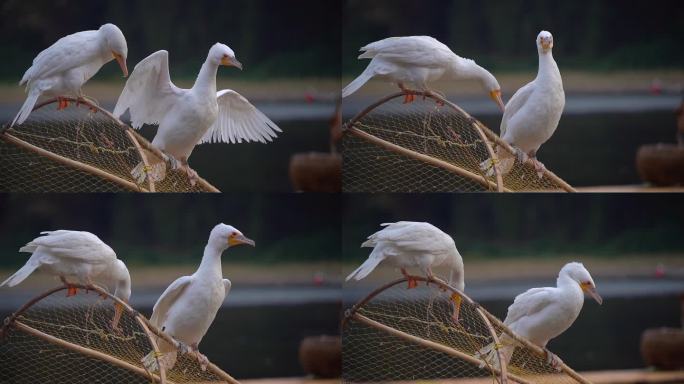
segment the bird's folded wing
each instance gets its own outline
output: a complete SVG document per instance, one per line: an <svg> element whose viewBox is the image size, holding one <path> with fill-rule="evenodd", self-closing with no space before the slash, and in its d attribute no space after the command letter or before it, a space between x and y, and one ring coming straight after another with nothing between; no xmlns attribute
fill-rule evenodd
<svg viewBox="0 0 684 384"><path fill-rule="evenodd" d="M150 55L135 66L118 100L113 113L118 118L129 109L132 128L139 128L144 124L158 124L163 117L181 97L184 91L173 84L170 79L168 61L168 52L162 49Z"/></svg>
<svg viewBox="0 0 684 384"><path fill-rule="evenodd" d="M547 307L549 305L553 303L554 296L552 293L553 288L532 288L516 297L513 304L509 306L507 315L504 324L509 325L526 316L531 316Z"/></svg>
<svg viewBox="0 0 684 384"><path fill-rule="evenodd" d="M430 252L440 250L444 248L443 239L443 235L432 226L426 223L410 222L402 222L393 223L383 223L384 229L373 234L369 238L377 242L381 241L390 242L400 251L423 252Z"/></svg>
<svg viewBox="0 0 684 384"><path fill-rule="evenodd" d="M411 66L420 66L443 65L445 59L454 54L451 50L439 41L429 36L411 36L409 37L393 37L374 42L360 49L365 52L358 58L368 58L379 57L393 62Z"/></svg>
<svg viewBox="0 0 684 384"><path fill-rule="evenodd" d="M47 253L56 258L73 260L85 263L98 264L113 262L116 258L114 251L105 244L95 235L89 232L79 231L58 230L56 231L45 231L40 233L44 235L39 237L27 244L27 248L34 248L40 246L47 248Z"/></svg>
<svg viewBox="0 0 684 384"><path fill-rule="evenodd" d="M269 142L277 136L276 132L281 132L280 128L240 94L232 90L222 90L217 93L218 111L218 116L215 122L208 130L198 144L215 142L234 143L256 141L263 143Z"/></svg>
<svg viewBox="0 0 684 384"><path fill-rule="evenodd" d="M39 78L46 78L65 71L82 65L93 60L99 55L99 51L95 31L85 31L66 36L60 39L52 45L41 52L34 59L32 65L26 72L23 77L20 84Z"/></svg>
<svg viewBox="0 0 684 384"><path fill-rule="evenodd" d="M508 123L513 116L524 106L527 101L534 90L534 83L530 82L524 86L519 89L511 98L506 105L505 108L504 114L502 118L500 132L500 136L503 137L507 129Z"/></svg>
<svg viewBox="0 0 684 384"><path fill-rule="evenodd" d="M158 327L160 327L166 318L169 308L173 305L183 292L193 281L193 276L182 276L169 285L156 302L153 308L153 313L149 320Z"/></svg>

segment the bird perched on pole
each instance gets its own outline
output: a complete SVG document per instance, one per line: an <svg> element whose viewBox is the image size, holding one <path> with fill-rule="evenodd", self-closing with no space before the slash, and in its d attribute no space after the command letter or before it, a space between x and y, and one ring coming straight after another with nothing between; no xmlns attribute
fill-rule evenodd
<svg viewBox="0 0 684 384"><path fill-rule="evenodd" d="M170 284L158 299L154 306L150 322L180 343L183 349L189 348L191 353L195 353L204 368L208 363L208 359L199 352L198 346L212 323L225 298L228 294L232 285L229 279L224 279L222 275L221 258L224 251L231 247L245 244L255 246L255 242L245 236L232 226L221 223L215 226L210 233L199 268L193 275L180 277ZM167 371L172 369L177 359L176 347L161 339L157 343L161 353L159 360ZM152 372L159 369L154 351L150 353L141 359L146 368Z"/></svg>
<svg viewBox="0 0 684 384"><path fill-rule="evenodd" d="M83 99L82 87L89 79L97 73L102 66L112 60L116 60L122 70L124 77L128 76L126 61L128 51L126 39L121 31L116 25L110 23L102 25L99 29L79 32L63 37L37 55L34 59L31 67L26 71L19 84L26 85L27 97L19 112L11 123L10 127L22 124L28 117L38 100L54 97L59 99L59 110L68 107L68 101L63 98L70 96Z"/></svg>
<svg viewBox="0 0 684 384"><path fill-rule="evenodd" d="M489 96L499 107L503 112L504 106L501 96L501 88L497 80L490 72L478 65L473 60L463 58L457 55L441 42L429 36L408 36L404 37L391 37L368 44L359 50L363 52L358 58L372 60L362 73L342 90L342 97L347 97L355 92L373 77L388 80L396 84L405 94L405 103L413 101L415 96L411 90L406 88L406 84L411 84L419 90L429 94L433 92L428 84L444 78L461 80L472 79L479 81Z"/></svg>
<svg viewBox="0 0 684 384"><path fill-rule="evenodd" d="M464 268L462 258L455 245L454 241L450 236L431 224L424 222L401 221L394 223L387 223L381 224L385 228L369 236L367 240L360 246L374 248L367 260L347 277L346 282L351 279L360 280L364 278L369 274L383 261L400 269L402 274L408 279L408 287L413 288L417 286L417 281L407 272L407 268L418 267L429 279L434 277L432 267L443 265L449 266L450 273L447 284L462 292L464 288ZM455 305L453 315L454 320L458 320L462 298L457 294L453 298Z"/></svg>

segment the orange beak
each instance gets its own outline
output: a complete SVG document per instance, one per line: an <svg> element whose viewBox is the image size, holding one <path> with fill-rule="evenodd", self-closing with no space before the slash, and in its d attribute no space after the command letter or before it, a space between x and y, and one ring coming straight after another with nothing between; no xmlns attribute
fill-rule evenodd
<svg viewBox="0 0 684 384"><path fill-rule="evenodd" d="M494 90L490 92L490 97L499 107L502 112L506 111L505 110L505 107L502 99L501 92L500 90Z"/></svg>
<svg viewBox="0 0 684 384"><path fill-rule="evenodd" d="M124 77L127 77L128 75L128 71L127 66L125 60L122 55L115 53L112 54L119 65L123 73Z"/></svg>

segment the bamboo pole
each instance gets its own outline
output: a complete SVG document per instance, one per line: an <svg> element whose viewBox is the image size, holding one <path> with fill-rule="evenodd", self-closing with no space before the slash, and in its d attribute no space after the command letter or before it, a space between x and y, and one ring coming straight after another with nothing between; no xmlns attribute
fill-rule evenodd
<svg viewBox="0 0 684 384"><path fill-rule="evenodd" d="M368 318L355 312L351 318L364 324L405 340L429 349L435 350L466 361L469 363L479 367L483 361L472 356L449 347L442 344L411 335ZM508 372L507 377L522 384L533 384L533 383ZM507 376L502 376L501 371L497 367L488 366L488 369L497 376L501 378ZM500 382L505 384L505 381Z"/></svg>
<svg viewBox="0 0 684 384"><path fill-rule="evenodd" d="M121 178L117 176L90 165L73 160L46 150L24 141L6 132L1 134L0 133L0 138L7 142L15 145L25 150L36 153L58 163L109 181L127 190L147 192L149 191L130 181Z"/></svg>
<svg viewBox="0 0 684 384"><path fill-rule="evenodd" d="M44 333L20 322L16 320L11 325L20 331L39 338L51 344L97 359L130 371L142 376L153 380L160 383L174 383L168 380L162 381L159 376L152 374L141 368L124 361L98 351L75 344Z"/></svg>
<svg viewBox="0 0 684 384"><path fill-rule="evenodd" d="M397 153L422 162L432 165L476 182L488 189L498 189L497 184L480 175L475 174L469 171L439 159L419 153L379 138L355 127L347 127L346 130L347 133L358 137L392 152Z"/></svg>

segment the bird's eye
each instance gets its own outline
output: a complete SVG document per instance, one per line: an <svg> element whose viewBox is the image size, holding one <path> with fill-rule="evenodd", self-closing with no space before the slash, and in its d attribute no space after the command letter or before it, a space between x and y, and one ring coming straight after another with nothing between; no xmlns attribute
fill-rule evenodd
<svg viewBox="0 0 684 384"><path fill-rule="evenodd" d="M235 237L237 234L234 232L233 231L230 235L230 237Z"/></svg>

